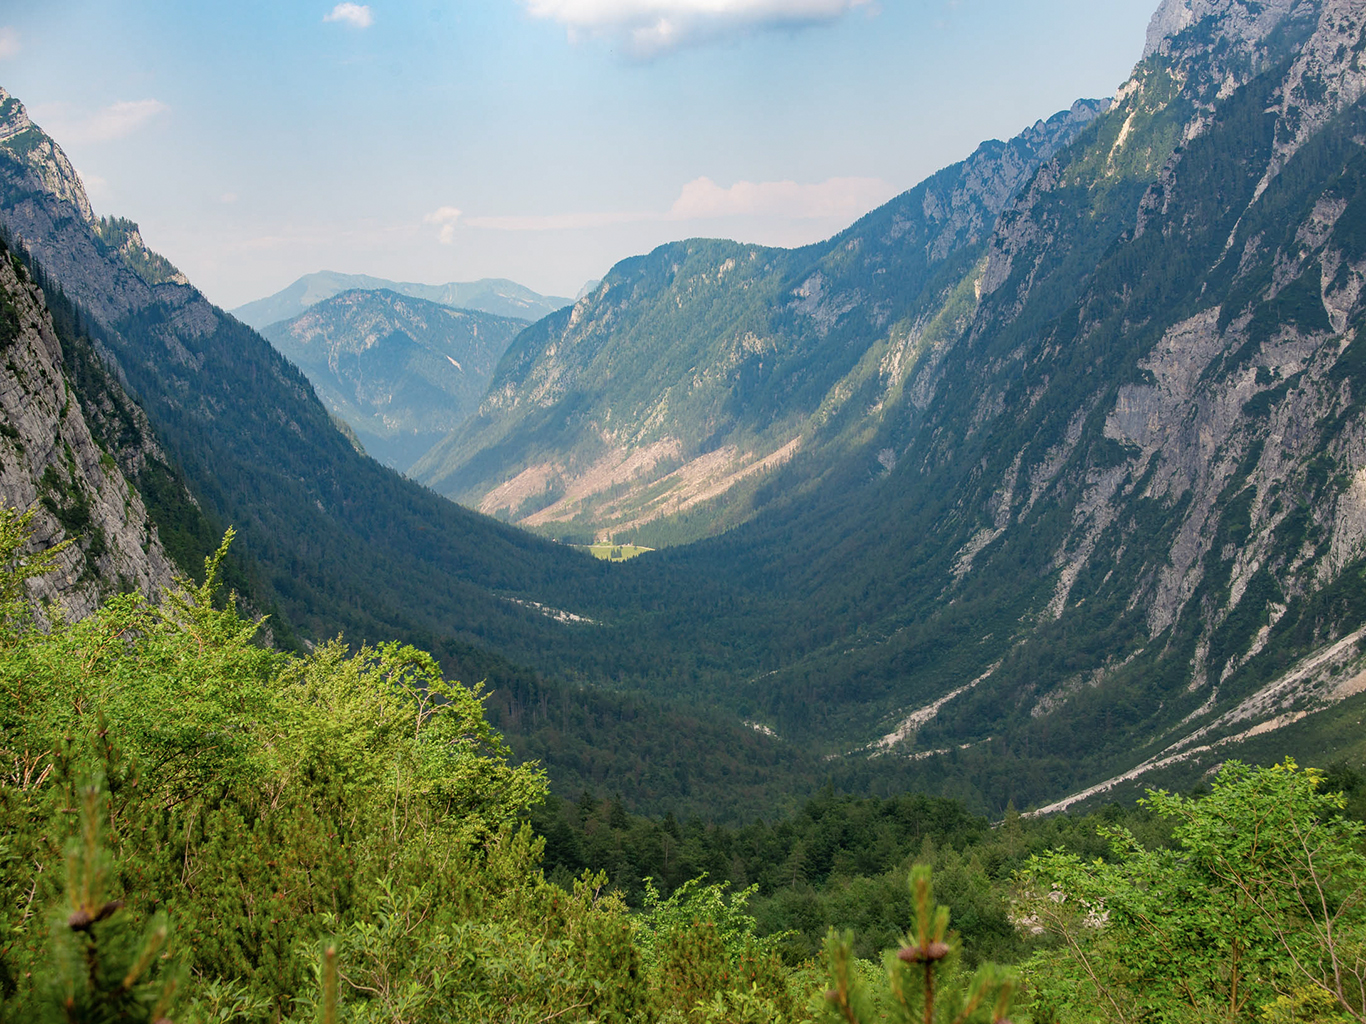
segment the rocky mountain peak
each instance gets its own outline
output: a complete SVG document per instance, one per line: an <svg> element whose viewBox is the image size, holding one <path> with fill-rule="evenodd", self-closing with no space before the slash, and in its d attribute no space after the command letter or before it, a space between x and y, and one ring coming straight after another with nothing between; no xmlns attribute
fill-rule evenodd
<svg viewBox="0 0 1366 1024"><path fill-rule="evenodd" d="M16 159L37 176L46 192L73 205L87 222L94 222L93 210L78 174L62 150L29 117L22 103L0 87L0 148Z"/></svg>
<svg viewBox="0 0 1366 1024"><path fill-rule="evenodd" d="M1244 49L1263 41L1290 13L1313 6L1302 0L1267 0L1263 2L1248 0L1164 0L1150 20L1143 55L1145 59L1157 53L1168 54L1179 36L1192 27L1206 23L1215 38Z"/></svg>

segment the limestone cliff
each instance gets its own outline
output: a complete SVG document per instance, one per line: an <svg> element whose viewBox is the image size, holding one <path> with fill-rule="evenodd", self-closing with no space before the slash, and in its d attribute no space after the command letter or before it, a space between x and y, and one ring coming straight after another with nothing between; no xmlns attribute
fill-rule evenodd
<svg viewBox="0 0 1366 1024"><path fill-rule="evenodd" d="M85 617L109 594L135 589L155 598L172 582L173 570L137 491L128 483L114 457L96 443L63 366L62 350L41 292L18 257L5 250L0 261L0 338L4 361L0 376L0 501L20 509L36 509L34 547L45 548L70 538L76 541L62 553L60 572L30 581L30 592L39 604L54 603L68 619Z"/></svg>

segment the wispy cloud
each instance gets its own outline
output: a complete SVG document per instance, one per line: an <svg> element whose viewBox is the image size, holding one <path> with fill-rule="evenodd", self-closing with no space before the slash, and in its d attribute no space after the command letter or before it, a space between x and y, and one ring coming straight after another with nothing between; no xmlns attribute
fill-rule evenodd
<svg viewBox="0 0 1366 1024"><path fill-rule="evenodd" d="M35 120L44 126L47 132L63 144L112 141L128 136L171 108L157 99L116 102L92 113L74 112L67 104L35 105L32 111Z"/></svg>
<svg viewBox="0 0 1366 1024"><path fill-rule="evenodd" d="M87 195L92 200L101 200L109 198L110 190L106 179L99 176L78 170L77 172Z"/></svg>
<svg viewBox="0 0 1366 1024"><path fill-rule="evenodd" d="M0 60L16 56L20 50L20 39L17 30L8 26L0 26Z"/></svg>
<svg viewBox="0 0 1366 1024"><path fill-rule="evenodd" d="M456 224L461 216L461 211L453 206L443 206L423 217L424 223L439 225L438 240L443 244L453 244Z"/></svg>
<svg viewBox="0 0 1366 1024"><path fill-rule="evenodd" d="M502 231L547 231L587 229L621 224L663 219L659 214L647 212L597 212L542 215L508 216L484 216L469 218L465 221L471 227Z"/></svg>
<svg viewBox="0 0 1366 1024"><path fill-rule="evenodd" d="M891 198L896 189L882 179L850 177L832 178L817 184L802 184L792 181L754 182L740 181L724 189L705 176L685 184L669 212L670 219L685 220L737 217L775 217L787 219L855 218Z"/></svg>
<svg viewBox="0 0 1366 1024"><path fill-rule="evenodd" d="M642 222L681 222L743 218L779 221L822 220L852 221L897 194L896 187L878 178L842 177L811 184L783 181L758 182L740 181L728 187L720 187L711 178L701 177L685 184L668 211L638 211L592 212L538 215L476 216L463 219L468 227L500 231L549 231L589 229ZM448 223L434 219L438 215L430 214L424 219L429 223L444 223L443 240L460 212L444 206L452 215Z"/></svg>
<svg viewBox="0 0 1366 1024"><path fill-rule="evenodd" d="M368 5L358 4L351 2L342 2L335 5L331 12L324 16L323 22L343 22L358 28L367 28L373 24L373 13Z"/></svg>
<svg viewBox="0 0 1366 1024"><path fill-rule="evenodd" d="M638 57L651 57L687 44L754 29L811 24L835 20L857 6L866 6L875 11L870 0L521 0L533 16L558 21L569 30L571 41L582 34L604 36L616 39Z"/></svg>
<svg viewBox="0 0 1366 1024"><path fill-rule="evenodd" d="M167 105L155 99L117 102L96 113L87 124L87 130L91 137L103 141L121 138L135 131L148 121L169 109Z"/></svg>

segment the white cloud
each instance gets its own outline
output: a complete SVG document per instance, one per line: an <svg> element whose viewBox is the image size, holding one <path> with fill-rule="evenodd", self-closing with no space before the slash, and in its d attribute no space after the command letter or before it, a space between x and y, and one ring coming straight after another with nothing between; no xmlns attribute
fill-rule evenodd
<svg viewBox="0 0 1366 1024"><path fill-rule="evenodd" d="M424 223L439 225L438 240L443 244L453 244L456 224L461 216L461 211L453 206L443 206L423 217Z"/></svg>
<svg viewBox="0 0 1366 1024"><path fill-rule="evenodd" d="M154 118L170 109L164 102L153 99L121 101L89 114L74 110L67 104L35 104L30 111L35 120L61 144L110 141L122 138L132 133Z"/></svg>
<svg viewBox="0 0 1366 1024"><path fill-rule="evenodd" d="M739 182L724 188L705 176L686 183L667 212L642 211L595 212L537 215L479 216L464 218L463 223L473 228L501 231L550 231L591 229L625 224L749 218L770 221L833 221L847 224L892 198L899 189L878 178L842 177L805 185L791 181ZM441 241L449 242L453 236L455 220L462 215L452 207L444 207L423 219L428 223L442 224Z"/></svg>
<svg viewBox="0 0 1366 1024"><path fill-rule="evenodd" d="M83 127L83 133L86 137L99 141L106 141L124 137L136 130L149 120L169 109L166 104L154 99L117 102L98 112L87 120Z"/></svg>
<svg viewBox="0 0 1366 1024"><path fill-rule="evenodd" d="M897 192L893 185L876 178L832 178L818 184L801 184L791 181L752 182L740 181L724 189L709 178L701 177L684 185L669 212L670 219L683 220L726 218L739 216L796 219L844 218L851 221L891 198Z"/></svg>
<svg viewBox="0 0 1366 1024"><path fill-rule="evenodd" d="M0 60L16 56L20 50L20 41L18 33L13 27L5 26L0 26Z"/></svg>
<svg viewBox="0 0 1366 1024"><path fill-rule="evenodd" d="M97 175L81 171L78 168L77 172L88 197L92 200L101 200L109 198L110 192L107 180Z"/></svg>
<svg viewBox="0 0 1366 1024"><path fill-rule="evenodd" d="M568 29L572 40L580 33L618 38L636 56L649 57L682 45L749 29L808 24L834 20L856 7L868 5L874 11L871 0L521 0L533 16L558 21Z"/></svg>
<svg viewBox="0 0 1366 1024"><path fill-rule="evenodd" d="M345 22L357 28L367 28L373 24L373 14L369 6L350 2L342 2L336 4L330 13L324 16L324 22Z"/></svg>
<svg viewBox="0 0 1366 1024"><path fill-rule="evenodd" d="M219 201L221 203L226 205L236 203L239 197L235 192L227 192L222 194Z"/></svg>

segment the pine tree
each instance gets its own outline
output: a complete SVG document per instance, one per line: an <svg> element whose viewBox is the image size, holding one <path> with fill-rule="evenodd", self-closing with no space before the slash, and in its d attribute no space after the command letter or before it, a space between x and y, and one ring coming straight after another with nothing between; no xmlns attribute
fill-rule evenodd
<svg viewBox="0 0 1366 1024"><path fill-rule="evenodd" d="M103 801L98 785L87 785L81 791L81 833L67 848L66 905L54 915L49 967L42 1004L48 1021L72 1024L171 1024L168 1014L177 986L176 972L165 964L169 927L165 913L156 914L140 928L121 899L111 898L109 882L114 860L100 843L99 828Z"/></svg>
<svg viewBox="0 0 1366 1024"><path fill-rule="evenodd" d="M1015 987L1013 975L994 964L983 964L970 978L960 968L957 936L948 933L949 908L933 902L931 871L927 865L916 865L911 871L909 880L916 907L915 931L906 935L902 949L885 954L886 983L876 985L852 955L853 939L850 933L837 934L832 928L827 936L825 949L832 985L825 995L827 1018L843 1024L864 1024L878 1019L904 1024L975 1024L987 1021L1004 1024Z"/></svg>

